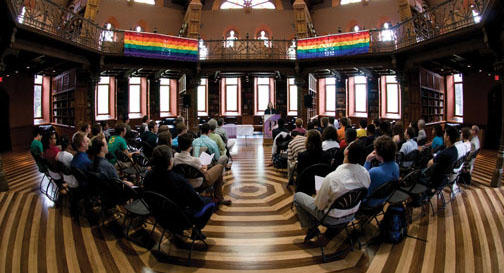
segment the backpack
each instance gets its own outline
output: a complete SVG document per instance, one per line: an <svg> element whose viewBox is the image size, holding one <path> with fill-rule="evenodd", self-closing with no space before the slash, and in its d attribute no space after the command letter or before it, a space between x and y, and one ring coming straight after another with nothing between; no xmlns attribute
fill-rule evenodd
<svg viewBox="0 0 504 273"><path fill-rule="evenodd" d="M278 169L286 169L287 167L287 154L284 152L279 152L274 155L272 160L273 162L273 166Z"/></svg>
<svg viewBox="0 0 504 273"><path fill-rule="evenodd" d="M380 224L380 228L381 236L385 242L396 244L401 242L407 235L408 223L407 221L406 210L402 205L395 205L393 206L389 206L385 214L383 219Z"/></svg>

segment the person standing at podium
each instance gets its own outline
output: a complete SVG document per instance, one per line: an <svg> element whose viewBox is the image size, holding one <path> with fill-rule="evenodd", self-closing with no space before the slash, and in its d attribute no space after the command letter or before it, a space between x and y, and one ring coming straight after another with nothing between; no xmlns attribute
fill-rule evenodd
<svg viewBox="0 0 504 273"><path fill-rule="evenodd" d="M277 114L277 112L273 107L273 105L271 101L268 104L268 106L266 110L265 109L265 113L266 115L271 114Z"/></svg>

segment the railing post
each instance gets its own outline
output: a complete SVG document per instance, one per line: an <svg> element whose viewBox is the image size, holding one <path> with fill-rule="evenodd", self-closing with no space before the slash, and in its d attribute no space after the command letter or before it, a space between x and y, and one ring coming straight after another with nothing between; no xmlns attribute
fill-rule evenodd
<svg viewBox="0 0 504 273"><path fill-rule="evenodd" d="M249 35L247 32L246 37L246 57L244 58L249 59L250 55L249 57Z"/></svg>

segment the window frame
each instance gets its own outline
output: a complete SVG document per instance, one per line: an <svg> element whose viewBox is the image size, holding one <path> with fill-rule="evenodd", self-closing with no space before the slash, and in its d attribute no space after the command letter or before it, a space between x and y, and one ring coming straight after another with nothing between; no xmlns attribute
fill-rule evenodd
<svg viewBox="0 0 504 273"><path fill-rule="evenodd" d="M200 81L200 83L197 88L197 108L199 107L199 99L200 101L199 93L199 89L200 87L204 87L205 89L205 107L204 111L200 111L200 109L197 109L197 117L198 116L208 116L209 109L208 108L208 79L206 78L201 78ZM202 84L202 80L204 79L204 84Z"/></svg>
<svg viewBox="0 0 504 273"><path fill-rule="evenodd" d="M43 85L44 77L41 75L35 75L34 80L33 94L34 102L35 102L35 88L39 86L40 88L40 116L36 116L35 113L35 103L33 105L34 114L33 115L34 120L39 120L37 121L43 120L44 113L44 90ZM40 76L40 82L37 82L37 80Z"/></svg>
<svg viewBox="0 0 504 273"><path fill-rule="evenodd" d="M387 76L380 76L379 82L380 91L379 89L380 95L380 118L392 119L399 120L401 119L402 111L401 88L400 84L396 78L395 82L387 82ZM388 112L388 89L389 85L397 85L398 99L398 112L394 113L395 112ZM394 75L387 75L392 76Z"/></svg>
<svg viewBox="0 0 504 273"><path fill-rule="evenodd" d="M270 101L273 105L274 109L276 104L275 95L275 86L274 88L275 81L273 77L254 77L254 112L256 116L262 116L266 113L265 112L266 109L263 110L259 109L259 86L268 86L268 93L269 99L268 104ZM259 84L259 78L267 78L268 80L268 84Z"/></svg>
<svg viewBox="0 0 504 273"><path fill-rule="evenodd" d="M341 0L340 3L341 6L345 5L354 4L360 3L363 1L361 0Z"/></svg>
<svg viewBox="0 0 504 273"><path fill-rule="evenodd" d="M347 110L348 116L352 117L367 118L369 109L368 108L368 99L367 101L368 95L368 86L367 79L366 75L361 77L365 77L366 81L365 83L355 83L355 78L358 76L353 76L355 77L350 77L346 80L347 102ZM357 85L365 85L366 93L366 99L365 97L366 105L366 111L364 112L360 111L356 111L356 102L357 98L356 93Z"/></svg>
<svg viewBox="0 0 504 273"><path fill-rule="evenodd" d="M128 115L130 119L140 119L144 116L149 114L147 112L148 106L148 100L147 96L148 90L147 91L148 87L147 79L144 77L131 77L129 78L128 87ZM141 112L131 112L131 87L132 85L139 86L139 111ZM131 83L131 78L138 78L140 79L139 83Z"/></svg>
<svg viewBox="0 0 504 273"><path fill-rule="evenodd" d="M287 116L297 116L298 114L298 91L297 86L295 80L295 78L291 77L289 78L287 78ZM295 93L296 101L296 109L292 109L291 100L291 88L294 87L296 88L296 95ZM292 79L292 83L290 82Z"/></svg>
<svg viewBox="0 0 504 273"><path fill-rule="evenodd" d="M98 95L98 91L99 85L106 85L104 84L100 84L100 80L97 84L95 88L95 120L99 121L104 120L111 120L115 119L116 113L115 115L116 105L115 103L116 99L116 81L115 77L109 76L109 81L107 85L108 85L108 114L99 114L98 111L98 99L99 99Z"/></svg>
<svg viewBox="0 0 504 273"><path fill-rule="evenodd" d="M454 74L453 77L453 116L456 118L462 118L463 120L464 114L464 98L463 93L464 95L463 80L463 75L464 74L460 73L458 74ZM461 100L461 115L457 115L457 90L456 88L458 84L461 88L462 92L460 100ZM460 81L457 81L457 75L460 75Z"/></svg>
<svg viewBox="0 0 504 273"><path fill-rule="evenodd" d="M276 6L274 2L269 0L264 0L257 3L252 4L250 0L250 3L245 3L245 1L242 1L242 3L236 3L239 1L229 1L225 0L220 4L219 9L219 10L238 9L250 8L251 9L267 9L272 10L276 9ZM260 6L268 3L272 5L272 7L262 8L258 6ZM222 8L225 4L229 4L231 6Z"/></svg>
<svg viewBox="0 0 504 273"><path fill-rule="evenodd" d="M236 77L237 81L237 84L227 84L227 79L229 78L222 78L221 81L221 91L220 98L221 102L220 107L220 111L223 116L237 116L241 115L241 81L240 77ZM235 111L232 110L230 111L227 106L227 86L237 86L237 110Z"/></svg>
<svg viewBox="0 0 504 273"><path fill-rule="evenodd" d="M178 109L177 105L178 87L177 89L178 80L169 78L160 78L159 81L159 102L160 108L159 115L161 118L170 117L176 117L177 115L177 109ZM161 111L161 86L169 86L169 111ZM161 84L162 80L162 79L166 79L168 82L168 84Z"/></svg>

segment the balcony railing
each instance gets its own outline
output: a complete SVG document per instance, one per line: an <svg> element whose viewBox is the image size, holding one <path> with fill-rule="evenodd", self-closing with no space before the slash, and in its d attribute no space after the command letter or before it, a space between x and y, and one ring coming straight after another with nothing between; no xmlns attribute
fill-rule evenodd
<svg viewBox="0 0 504 273"><path fill-rule="evenodd" d="M50 0L10 0L11 9L15 16L17 23L79 46L107 54L123 54L124 32L120 30L108 30L87 19L68 10L54 3ZM387 29L370 29L370 53L391 52L479 23L484 10L489 0L473 0L471 5L468 0L449 0L415 15L411 18ZM295 60L296 45L295 40L274 40L238 39L236 40L209 40L200 42L199 56L201 60Z"/></svg>

